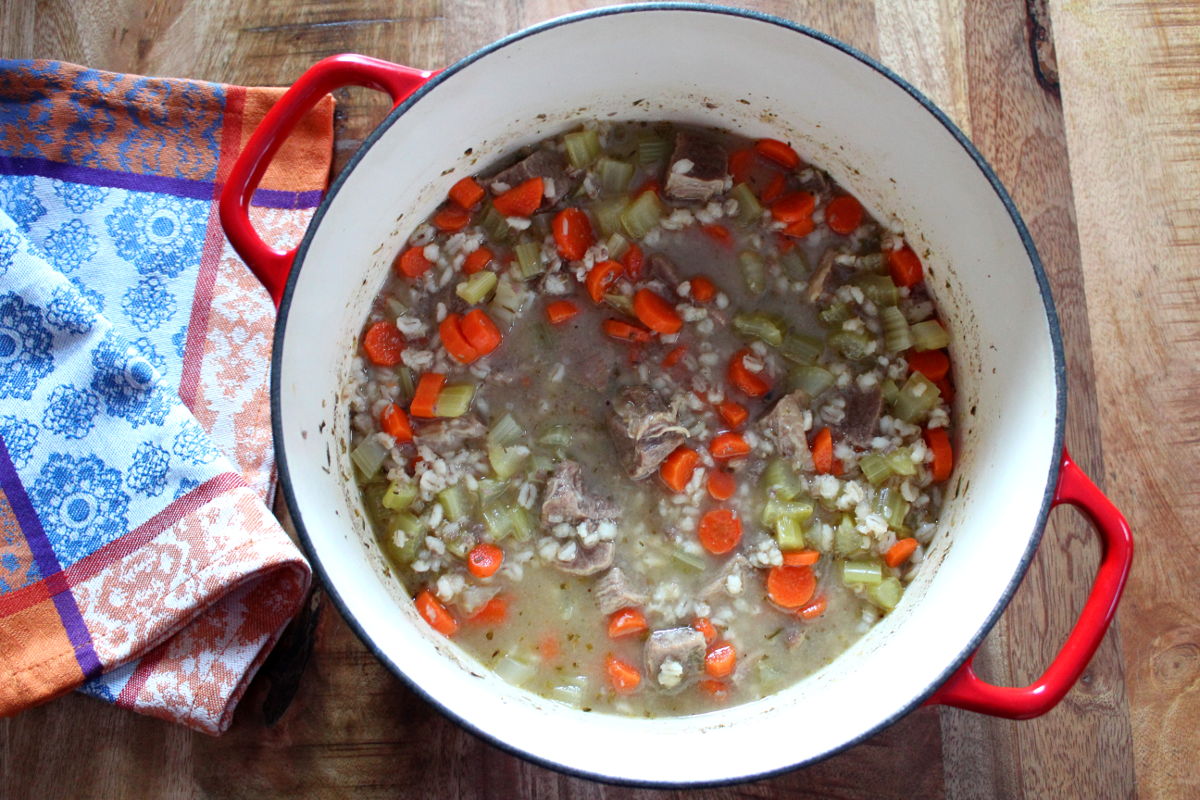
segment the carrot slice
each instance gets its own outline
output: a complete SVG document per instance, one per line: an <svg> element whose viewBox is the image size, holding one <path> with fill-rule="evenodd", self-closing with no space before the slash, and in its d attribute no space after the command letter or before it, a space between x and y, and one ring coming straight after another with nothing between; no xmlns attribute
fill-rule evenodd
<svg viewBox="0 0 1200 800"><path fill-rule="evenodd" d="M682 319L671 304L654 292L648 289L639 289L633 296L633 307L636 317L647 327L660 333L669 335L677 333L682 327L683 323Z"/></svg>
<svg viewBox="0 0 1200 800"><path fill-rule="evenodd" d="M809 549L802 550L792 551L783 553L783 564L789 566L810 566L816 564L820 558L820 551Z"/></svg>
<svg viewBox="0 0 1200 800"><path fill-rule="evenodd" d="M811 193L803 191L796 191L780 198L770 205L770 210L774 219L780 222L791 223L810 218L815 208L815 198Z"/></svg>
<svg viewBox="0 0 1200 800"><path fill-rule="evenodd" d="M624 254L620 259L623 266L626 277L633 281L637 281L641 279L644 267L645 261L644 253L641 247L636 243L631 243Z"/></svg>
<svg viewBox="0 0 1200 800"><path fill-rule="evenodd" d="M953 449L947 431L943 428L927 428L924 433L925 440L933 454L932 471L932 477L935 482L943 482L949 478L953 470L954 460Z"/></svg>
<svg viewBox="0 0 1200 800"><path fill-rule="evenodd" d="M916 539L912 537L900 539L887 550L884 556L884 560L887 566L891 568L897 568L907 561L917 549L918 543Z"/></svg>
<svg viewBox="0 0 1200 800"><path fill-rule="evenodd" d="M448 314L439 325L439 333L443 345L446 350L454 359L463 364L469 364L478 359L480 354L464 335L461 326L462 317L457 314Z"/></svg>
<svg viewBox="0 0 1200 800"><path fill-rule="evenodd" d="M465 338L481 357L494 351L499 345L503 338L498 328L488 315L482 309L474 308L461 318L460 328Z"/></svg>
<svg viewBox="0 0 1200 800"><path fill-rule="evenodd" d="M420 378L416 387L409 411L412 416L426 418L432 418L436 416L435 409L437 400L446 381L446 375L438 373L425 373Z"/></svg>
<svg viewBox="0 0 1200 800"><path fill-rule="evenodd" d="M418 612L430 626L447 637L451 636L458 631L458 623L444 605L427 589L423 589L416 597L414 601Z"/></svg>
<svg viewBox="0 0 1200 800"><path fill-rule="evenodd" d="M861 224L864 211L859 201L851 195L841 195L830 200L825 209L825 219L829 228L839 234L847 235L853 232Z"/></svg>
<svg viewBox="0 0 1200 800"><path fill-rule="evenodd" d="M557 637L552 634L546 634L539 639L538 646L538 651L543 662L551 662L559 657L561 650Z"/></svg>
<svg viewBox="0 0 1200 800"><path fill-rule="evenodd" d="M474 576L484 578L494 575L501 568L504 558L504 553L502 549L494 544L484 542L476 545L468 552L466 561L468 571Z"/></svg>
<svg viewBox="0 0 1200 800"><path fill-rule="evenodd" d="M609 260L595 264L586 276L585 285L589 295L595 303L599 304L610 286L614 283L624 270L623 266L618 262Z"/></svg>
<svg viewBox="0 0 1200 800"><path fill-rule="evenodd" d="M467 620L475 624L498 625L507 622L509 602L506 595L496 595L471 615Z"/></svg>
<svg viewBox="0 0 1200 800"><path fill-rule="evenodd" d="M704 276L696 276L690 280L691 294L692 298L698 302L705 303L712 301L715 297L717 293L717 288L711 280Z"/></svg>
<svg viewBox="0 0 1200 800"><path fill-rule="evenodd" d="M464 209L469 210L482 200L485 194L483 187L472 176L466 176L452 186L448 194L451 200Z"/></svg>
<svg viewBox="0 0 1200 800"><path fill-rule="evenodd" d="M811 449L815 472L821 474L829 474L833 472L833 460L832 435L828 427L819 430L813 441Z"/></svg>
<svg viewBox="0 0 1200 800"><path fill-rule="evenodd" d="M468 255L463 264L463 272L470 275L480 271L486 267L494 258L492 251L485 247L480 247Z"/></svg>
<svg viewBox="0 0 1200 800"><path fill-rule="evenodd" d="M595 242L590 221L586 213L580 208L572 207L560 211L554 218L552 226L557 250L561 257L569 261L582 259L587 250Z"/></svg>
<svg viewBox="0 0 1200 800"><path fill-rule="evenodd" d="M728 163L729 172L733 179L734 183L746 183L749 178L750 172L754 162L754 150L750 148L746 148L734 152L729 156Z"/></svg>
<svg viewBox="0 0 1200 800"><path fill-rule="evenodd" d="M718 404L716 408L723 421L731 428L739 428L748 418L748 411L744 406L734 401L726 400Z"/></svg>
<svg viewBox="0 0 1200 800"><path fill-rule="evenodd" d="M724 554L735 548L742 536L742 526L739 519L735 513L728 509L716 509L708 512L701 518L698 532L699 540L708 552L717 555Z"/></svg>
<svg viewBox="0 0 1200 800"><path fill-rule="evenodd" d="M765 158L778 164L788 169L796 169L800 164L800 158L796 151L787 144L781 141L767 138L755 141L755 151Z"/></svg>
<svg viewBox="0 0 1200 800"><path fill-rule="evenodd" d="M727 699L731 688L727 682L720 680L709 678L698 682L698 688L717 701L723 701Z"/></svg>
<svg viewBox="0 0 1200 800"><path fill-rule="evenodd" d="M610 615L607 631L609 637L615 639L638 634L648 630L648 623L643 613L636 608L626 607L619 610Z"/></svg>
<svg viewBox="0 0 1200 800"><path fill-rule="evenodd" d="M767 589L769 597L779 606L789 609L797 609L806 604L814 596L816 585L816 578L810 566L792 566L784 565L772 567L767 576Z"/></svg>
<svg viewBox="0 0 1200 800"><path fill-rule="evenodd" d="M715 627L709 618L705 617L698 617L691 622L692 628L702 633L707 644L711 644L716 638L717 632Z"/></svg>
<svg viewBox="0 0 1200 800"><path fill-rule="evenodd" d="M614 339L639 344L648 342L652 340L652 334L648 330L617 319L605 319L600 326L605 334Z"/></svg>
<svg viewBox="0 0 1200 800"><path fill-rule="evenodd" d="M920 373L934 382L945 378L949 371L950 363L946 350L932 350L922 351L910 350L905 355L910 370Z"/></svg>
<svg viewBox="0 0 1200 800"><path fill-rule="evenodd" d="M547 304L546 309L547 318L550 323L557 325L567 321L575 316L579 313L578 307L572 302L568 300L558 300Z"/></svg>
<svg viewBox="0 0 1200 800"><path fill-rule="evenodd" d="M686 352L686 347L683 345L678 345L666 354L662 361L663 368L669 368L677 364Z"/></svg>
<svg viewBox="0 0 1200 800"><path fill-rule="evenodd" d="M786 179L784 174L778 172L763 191L759 199L764 204L769 205L781 197L782 197L786 189Z"/></svg>
<svg viewBox="0 0 1200 800"><path fill-rule="evenodd" d="M432 267L432 262L427 259L424 254L424 248L419 246L413 246L402 252L392 266L402 274L410 278L417 278Z"/></svg>
<svg viewBox="0 0 1200 800"><path fill-rule="evenodd" d="M471 216L469 212L455 205L446 205L433 215L432 220L434 227L443 232L456 232L467 226Z"/></svg>
<svg viewBox="0 0 1200 800"><path fill-rule="evenodd" d="M637 667L622 660L609 653L606 657L606 669L610 683L616 692L622 694L627 694L636 690L641 682L641 675Z"/></svg>
<svg viewBox="0 0 1200 800"><path fill-rule="evenodd" d="M910 287L923 280L923 268L919 258L909 245L905 244L901 249L889 252L888 257L889 271L894 282L897 286Z"/></svg>
<svg viewBox="0 0 1200 800"><path fill-rule="evenodd" d="M821 594L807 604L801 607L797 612L800 617L806 620L810 620L818 618L824 614L827 608L827 599L825 595Z"/></svg>
<svg viewBox="0 0 1200 800"><path fill-rule="evenodd" d="M718 469L709 470L707 481L707 489L709 494L714 500L721 501L728 500L736 491L736 480L729 471Z"/></svg>
<svg viewBox="0 0 1200 800"><path fill-rule="evenodd" d="M395 403L390 403L382 411L380 417L381 429L393 437L397 443L410 442L413 438L413 433L407 416L401 408Z"/></svg>
<svg viewBox="0 0 1200 800"><path fill-rule="evenodd" d="M710 444L710 451L713 457L718 460L725 460L742 457L752 452L750 446L741 435L733 432L726 432L715 437Z"/></svg>
<svg viewBox="0 0 1200 800"><path fill-rule="evenodd" d="M370 326L365 333L363 339L363 349L368 359L375 365L389 367L394 366L401 362L401 355L405 345L405 340L402 334L393 323L385 321L378 321Z"/></svg>
<svg viewBox="0 0 1200 800"><path fill-rule="evenodd" d="M728 247L733 245L733 239L732 235L728 229L721 225L713 223L701 226L701 231L708 235L711 239L717 243Z"/></svg>
<svg viewBox="0 0 1200 800"><path fill-rule="evenodd" d="M728 641L710 646L705 655L705 670L707 674L715 678L724 678L732 674L736 665L736 648Z"/></svg>
<svg viewBox="0 0 1200 800"><path fill-rule="evenodd" d="M667 486L677 493L683 492L691 478L694 470L699 461L699 454L694 450L684 445L680 445L665 458L660 467L660 475Z"/></svg>
<svg viewBox="0 0 1200 800"><path fill-rule="evenodd" d="M497 196L493 200L493 206L503 217L528 217L540 207L543 197L544 185L542 177L533 177Z"/></svg>
<svg viewBox="0 0 1200 800"><path fill-rule="evenodd" d="M751 397L760 397L770 391L771 385L765 378L765 370L755 373L746 368L744 360L751 352L747 349L743 349L734 354L728 368L728 379L735 387Z"/></svg>

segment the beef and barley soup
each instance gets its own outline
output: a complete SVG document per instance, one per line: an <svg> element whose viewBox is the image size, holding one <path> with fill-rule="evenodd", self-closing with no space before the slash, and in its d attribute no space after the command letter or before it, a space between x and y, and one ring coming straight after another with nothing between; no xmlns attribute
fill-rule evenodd
<svg viewBox="0 0 1200 800"><path fill-rule="evenodd" d="M501 166L456 182L446 201L405 243L363 329L352 389L352 457L380 546L427 623L514 684L578 708L647 716L690 714L760 698L828 664L899 602L931 539L952 465L948 337L924 284L922 263L897 226L872 219L856 198L783 142L666 124L590 124L516 153Z"/></svg>

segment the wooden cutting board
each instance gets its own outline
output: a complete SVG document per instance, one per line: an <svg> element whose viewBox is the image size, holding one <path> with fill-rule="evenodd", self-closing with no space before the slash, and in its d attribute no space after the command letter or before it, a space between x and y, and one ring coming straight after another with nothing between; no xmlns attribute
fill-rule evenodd
<svg viewBox="0 0 1200 800"><path fill-rule="evenodd" d="M1005 183L1028 224L1049 274L1065 336L1070 386L1068 444L1077 460L1099 481L1121 486L1115 495L1157 539L1150 550L1181 598L1199 599L1188 578L1196 554L1196 492L1182 485L1196 473L1196 361L1175 358L1174 344L1196 340L1197 270L1183 267L1182 253L1196 254L1196 137L1181 128L1168 155L1184 161L1189 174L1166 182L1121 174L1128 144L1144 167L1165 154L1145 143L1160 112L1195 126L1195 109L1174 87L1196 88L1199 19L1187 6L1056 1L1053 10L1072 40L1059 48L1064 116L1043 3L994 0L864 0L788 2L763 0L742 5L802 22L877 57L926 92L971 137ZM316 645L293 702L276 725L264 722L279 706L268 679L255 680L228 735L215 740L73 695L0 723L0 797L342 797L645 797L674 794L605 786L533 766L473 737L437 713L377 663L327 602L314 617ZM1193 763L1198 676L1196 603L1154 604L1155 581L1136 571L1120 634L1111 632L1077 688L1055 711L1038 720L1015 723L947 709L922 708L869 741L810 768L752 784L686 793L695 797L1124 797L1134 794L1187 796L1197 784ZM601 4L576 1L225 0L219 3L32 2L0 1L0 56L53 57L116 71L192 77L233 83L286 85L322 56L351 50L421 67L442 66L505 34L559 14ZM987 679L1013 685L1035 679L1063 640L1086 596L1100 552L1091 529L1070 511L1056 513L1028 577L976 660ZM384 97L356 88L338 93L338 163L342 165L388 108ZM1147 224L1147 211L1169 215L1177 239L1141 236L1113 236L1113 202L1137 198L1143 213L1115 215L1121 226ZM1170 305L1164 323L1129 305L1127 285ZM1138 68L1153 56L1167 60L1153 98L1161 104L1138 105L1150 82ZM1068 145L1085 178L1080 225L1068 161ZM1139 107L1115 133L1110 125L1113 107ZM1149 346L1149 358L1126 364L1121 346ZM1094 362L1108 379L1099 413ZM1172 292L1153 289L1164 269L1174 281ZM1157 205L1162 187L1177 191L1169 208ZM1176 464L1171 482L1152 477L1167 464ZM1101 443L1116 448L1119 464L1106 463ZM1157 424L1179 438L1147 435Z"/></svg>

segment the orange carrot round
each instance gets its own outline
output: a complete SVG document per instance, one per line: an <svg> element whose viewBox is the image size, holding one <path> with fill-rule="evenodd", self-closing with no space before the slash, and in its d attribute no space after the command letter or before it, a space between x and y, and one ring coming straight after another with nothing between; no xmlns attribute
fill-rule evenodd
<svg viewBox="0 0 1200 800"><path fill-rule="evenodd" d="M660 296L649 289L638 289L633 298L633 307L636 316L645 326L660 333L669 335L677 333L682 327L683 321L672 305Z"/></svg>
<svg viewBox="0 0 1200 800"><path fill-rule="evenodd" d="M815 230L815 224L811 216L804 217L789 224L783 229L783 233L789 236L800 238L807 236Z"/></svg>
<svg viewBox="0 0 1200 800"><path fill-rule="evenodd" d="M507 622L509 602L506 595L497 595L492 598L469 617L468 621L476 624L497 625Z"/></svg>
<svg viewBox="0 0 1200 800"><path fill-rule="evenodd" d="M945 378L949 372L950 362L947 353L943 350L930 350L922 351L910 350L904 354L911 371L919 372L934 382Z"/></svg>
<svg viewBox="0 0 1200 800"><path fill-rule="evenodd" d="M594 241L591 224L587 214L581 209L572 206L557 213L554 218L552 227L557 250L561 257L569 261L581 260Z"/></svg>
<svg viewBox="0 0 1200 800"><path fill-rule="evenodd" d="M742 526L740 520L734 512L728 509L715 509L708 512L701 518L698 534L700 542L708 552L717 555L724 554L735 548L742 536Z"/></svg>
<svg viewBox="0 0 1200 800"><path fill-rule="evenodd" d="M732 473L721 469L713 469L709 471L707 482L707 491L714 500L721 501L729 499L736 491L737 485Z"/></svg>
<svg viewBox="0 0 1200 800"><path fill-rule="evenodd" d="M494 351L499 345L503 338L498 328L488 315L482 309L474 308L463 316L460 323L460 328L465 338L481 357Z"/></svg>
<svg viewBox="0 0 1200 800"><path fill-rule="evenodd" d="M368 359L375 365L389 367L399 364L401 360L401 355L405 346L405 340L402 334L393 323L381 320L371 325L364 334L363 341L363 349Z"/></svg>
<svg viewBox="0 0 1200 800"><path fill-rule="evenodd" d="M760 195L759 199L764 204L769 205L781 197L782 197L786 189L786 178L784 174L778 172Z"/></svg>
<svg viewBox="0 0 1200 800"><path fill-rule="evenodd" d="M734 183L744 183L748 181L754 161L754 150L750 148L746 148L731 153L728 160L728 167Z"/></svg>
<svg viewBox="0 0 1200 800"><path fill-rule="evenodd" d="M439 325L439 333L443 345L446 350L454 359L463 364L470 364L479 358L479 353L466 338L461 329L461 316L457 314L448 314Z"/></svg>
<svg viewBox="0 0 1200 800"><path fill-rule="evenodd" d="M557 300L547 304L546 309L547 318L550 323L556 325L560 324L569 320L579 313L578 307L572 302L568 300Z"/></svg>
<svg viewBox="0 0 1200 800"><path fill-rule="evenodd" d="M601 324L603 332L611 338L636 344L643 344L652 340L652 334L648 330L617 319L606 319Z"/></svg>
<svg viewBox="0 0 1200 800"><path fill-rule="evenodd" d="M744 359L752 353L747 349L743 349L734 354L728 368L728 380L737 388L751 397L760 397L770 391L771 385L766 379L765 369L757 373L752 372L744 365Z"/></svg>
<svg viewBox="0 0 1200 800"><path fill-rule="evenodd" d="M454 635L458 629L458 624L452 615L436 596L426 588L420 591L414 601L418 612L433 629L448 637Z"/></svg>
<svg viewBox="0 0 1200 800"><path fill-rule="evenodd" d="M779 140L765 138L755 141L755 151L765 158L788 169L796 169L800 164L800 157L791 146Z"/></svg>
<svg viewBox="0 0 1200 800"><path fill-rule="evenodd" d="M483 187L472 176L466 176L454 184L449 191L449 198L464 209L469 210L482 200L485 194Z"/></svg>
<svg viewBox="0 0 1200 800"><path fill-rule="evenodd" d="M770 205L770 210L774 219L780 222L791 223L810 218L815 208L815 198L811 193L803 191L796 191L781 197Z"/></svg>
<svg viewBox="0 0 1200 800"><path fill-rule="evenodd" d="M954 462L953 449L947 431L943 428L927 428L924 433L925 440L933 454L932 471L932 477L935 482L941 482L947 480L952 473Z"/></svg>
<svg viewBox="0 0 1200 800"><path fill-rule="evenodd" d="M917 540L911 536L906 538L900 539L887 550L884 556L884 560L888 567L895 568L900 566L910 558L917 548L918 544Z"/></svg>
<svg viewBox="0 0 1200 800"><path fill-rule="evenodd" d="M696 276L690 280L691 294L692 298L701 303L707 303L714 299L717 293L717 288L713 282L708 278L704 276Z"/></svg>
<svg viewBox="0 0 1200 800"><path fill-rule="evenodd" d="M811 620L818 618L824 614L827 609L827 600L826 595L822 594L817 596L807 604L798 609L797 613L802 619Z"/></svg>
<svg viewBox="0 0 1200 800"><path fill-rule="evenodd" d="M403 410L396 403L390 403L382 411L380 417L380 425L382 430L392 436L397 443L412 442L413 434L409 420Z"/></svg>
<svg viewBox="0 0 1200 800"><path fill-rule="evenodd" d="M699 453L685 445L680 445L665 458L660 467L660 475L664 482L676 493L683 492L688 483L699 460Z"/></svg>
<svg viewBox="0 0 1200 800"><path fill-rule="evenodd" d="M618 262L610 260L596 263L589 272L584 283L589 295L593 301L598 304L603 301L603 296L622 273L625 268Z"/></svg>
<svg viewBox="0 0 1200 800"><path fill-rule="evenodd" d="M630 280L635 282L641 279L644 267L645 261L644 253L641 247L636 243L631 243L620 260L623 266L626 277Z"/></svg>
<svg viewBox="0 0 1200 800"><path fill-rule="evenodd" d="M736 666L736 649L731 643L723 642L711 646L707 651L704 659L706 673L714 678L725 678L732 674Z"/></svg>
<svg viewBox="0 0 1200 800"><path fill-rule="evenodd" d="M446 375L438 373L426 373L421 376L415 389L414 396L411 402L409 411L412 416L424 418L432 418L436 416L435 409L437 400L446 381Z"/></svg>
<svg viewBox="0 0 1200 800"><path fill-rule="evenodd" d="M726 227L715 223L701 226L701 231L707 235L715 242L723 246L729 247L733 245L733 236Z"/></svg>
<svg viewBox="0 0 1200 800"><path fill-rule="evenodd" d="M610 615L607 631L609 637L615 639L639 634L648 630L648 623L643 613L636 608L628 607L619 610Z"/></svg>
<svg viewBox="0 0 1200 800"><path fill-rule="evenodd" d="M527 217L533 214L541 205L544 188L543 178L539 177L533 177L493 198L493 206L504 217Z"/></svg>
<svg viewBox="0 0 1200 800"><path fill-rule="evenodd" d="M627 694L636 691L641 681L641 674L637 667L622 660L609 653L606 657L605 665L610 684L618 694Z"/></svg>
<svg viewBox="0 0 1200 800"><path fill-rule="evenodd" d="M710 444L710 451L713 457L718 460L725 460L742 457L749 454L751 450L750 446L741 435L733 432L725 432L715 437Z"/></svg>
<svg viewBox="0 0 1200 800"><path fill-rule="evenodd" d="M767 589L769 597L778 605L784 608L795 609L805 605L813 596L816 586L816 578L810 566L790 566L784 565L772 567L767 576Z"/></svg>
<svg viewBox="0 0 1200 800"><path fill-rule="evenodd" d="M480 247L468 255L463 264L463 269L464 273L471 275L484 269L494 258L492 251L485 247Z"/></svg>
<svg viewBox="0 0 1200 800"><path fill-rule="evenodd" d="M433 216L431 221L438 230L444 232L456 232L467 226L470 221L470 213L457 205L447 205L436 212Z"/></svg>
<svg viewBox="0 0 1200 800"><path fill-rule="evenodd" d="M720 403L716 406L718 413L726 424L731 428L739 428L748 418L748 411L744 406L734 401L727 400Z"/></svg>
<svg viewBox="0 0 1200 800"><path fill-rule="evenodd" d="M469 551L466 559L468 572L477 577L486 578L495 574L503 564L504 554L502 549L494 544L484 542L476 545Z"/></svg>
<svg viewBox="0 0 1200 800"><path fill-rule="evenodd" d="M816 564L820 558L820 552L812 549L803 549L783 553L783 564L787 566L810 566Z"/></svg>
<svg viewBox="0 0 1200 800"><path fill-rule="evenodd" d="M829 228L839 234L847 235L853 232L861 224L864 211L860 202L854 197L850 195L841 195L834 198L827 204L825 212L825 219Z"/></svg>
<svg viewBox="0 0 1200 800"><path fill-rule="evenodd" d="M897 286L910 287L923 280L923 268L919 258L909 245L905 244L902 248L888 252L888 259L889 271L893 281Z"/></svg>
<svg viewBox="0 0 1200 800"><path fill-rule="evenodd" d="M402 274L410 278L417 278L432 267L432 262L427 259L424 254L424 247L414 246L405 250L399 255L394 263L394 268Z"/></svg>
<svg viewBox="0 0 1200 800"><path fill-rule="evenodd" d="M828 427L819 430L812 443L811 450L815 471L820 474L831 474L833 470L833 458L832 435Z"/></svg>
<svg viewBox="0 0 1200 800"><path fill-rule="evenodd" d="M686 354L686 347L683 345L679 345L669 351L662 361L662 367L667 368L672 367L679 362L682 357Z"/></svg>

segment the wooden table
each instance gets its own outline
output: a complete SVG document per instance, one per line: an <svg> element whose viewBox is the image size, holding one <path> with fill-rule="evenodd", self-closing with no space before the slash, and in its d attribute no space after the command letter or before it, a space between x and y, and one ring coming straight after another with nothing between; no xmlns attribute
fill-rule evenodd
<svg viewBox="0 0 1200 800"><path fill-rule="evenodd" d="M1055 711L1035 721L1007 722L948 709L922 709L856 748L807 769L750 785L696 792L697 797L1147 797L1200 797L1197 724L1200 702L1199 493L1189 482L1200 473L1200 361L1195 354L1200 334L1200 98L1200 6L1185 1L1047 0L847 0L843 2L762 0L743 5L799 21L865 50L905 76L941 106L976 143L1010 190L1028 224L1050 275L1065 337L1070 380L1068 443L1075 456L1128 514L1137 535L1137 559L1118 621L1079 685ZM372 658L328 603L318 618L315 650L290 709L273 727L263 721L273 702L265 678L252 685L228 736L215 740L73 695L0 723L0 797L253 797L280 796L647 797L661 793L604 786L532 766L468 735L415 696ZM354 50L417 66L438 67L525 25L594 4L580 0L290 2L286 0L135 3L8 0L0 4L0 56L62 58L104 69L251 84L287 84L321 56ZM996 683L1032 680L1055 652L1085 598L1099 553L1094 536L1073 512L1056 513L1032 570L977 660ZM340 165L387 109L382 96L354 89L340 94L337 128Z"/></svg>

